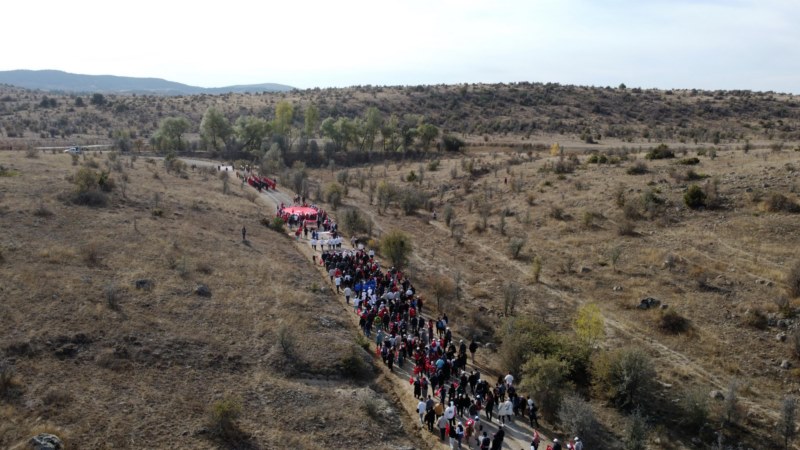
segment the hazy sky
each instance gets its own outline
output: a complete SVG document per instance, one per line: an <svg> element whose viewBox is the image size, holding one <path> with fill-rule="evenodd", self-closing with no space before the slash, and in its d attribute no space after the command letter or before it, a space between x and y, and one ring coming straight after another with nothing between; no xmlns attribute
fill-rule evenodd
<svg viewBox="0 0 800 450"><path fill-rule="evenodd" d="M319 0L182 2L170 1L11 0L2 6L4 43L0 58L0 69L58 69L77 73L156 77L205 87L266 82L276 82L303 88L338 86L530 81L603 86L623 83L633 87L773 90L800 94L800 0Z"/></svg>

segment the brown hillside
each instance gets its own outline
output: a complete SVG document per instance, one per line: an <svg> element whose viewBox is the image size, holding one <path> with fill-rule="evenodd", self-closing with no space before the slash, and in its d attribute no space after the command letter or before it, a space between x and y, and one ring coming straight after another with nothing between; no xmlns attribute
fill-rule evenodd
<svg viewBox="0 0 800 450"><path fill-rule="evenodd" d="M371 358L356 344L354 328L342 317L342 307L330 294L319 290L320 276L287 238L257 224L267 205L249 200L236 182L230 182L230 194L223 195L223 183L213 171L165 172L163 162L90 154L73 166L69 155L58 153L26 159L21 152L3 152L0 194L0 371L13 377L2 385L0 404L0 448L10 448L40 431L51 431L65 439L69 448L215 448L227 443L236 448L357 448L368 442L370 448L424 447L404 426L404 416L394 406L391 387L376 375ZM87 165L110 171L114 186L105 208L72 204L74 184L67 180ZM238 403L241 412L234 429L225 436L216 434L210 420L211 410L232 411ZM207 285L211 296L198 295L198 285ZM241 225L248 226L247 242L241 241Z"/></svg>

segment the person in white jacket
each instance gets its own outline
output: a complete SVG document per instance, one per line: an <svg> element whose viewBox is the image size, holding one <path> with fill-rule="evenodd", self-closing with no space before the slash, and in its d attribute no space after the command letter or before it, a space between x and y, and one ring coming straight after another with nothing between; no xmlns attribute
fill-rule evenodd
<svg viewBox="0 0 800 450"><path fill-rule="evenodd" d="M422 424L424 424L424 417L427 409L426 406L426 402L422 399L418 404L418 412L421 425Z"/></svg>
<svg viewBox="0 0 800 450"><path fill-rule="evenodd" d="M450 423L451 427L455 425L455 421L456 409L453 402L450 402L450 405L445 409L444 416Z"/></svg>
<svg viewBox="0 0 800 450"><path fill-rule="evenodd" d="M498 415L500 418L502 423L504 424L506 419L510 421L513 414L513 402L509 399L499 405L498 410Z"/></svg>

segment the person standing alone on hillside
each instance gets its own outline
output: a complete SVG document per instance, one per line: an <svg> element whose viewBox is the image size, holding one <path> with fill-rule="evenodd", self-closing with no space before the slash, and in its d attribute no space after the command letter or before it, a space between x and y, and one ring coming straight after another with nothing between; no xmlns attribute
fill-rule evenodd
<svg viewBox="0 0 800 450"><path fill-rule="evenodd" d="M244 225L243 226L241 231L242 233L242 241L246 241L246 229Z"/></svg>

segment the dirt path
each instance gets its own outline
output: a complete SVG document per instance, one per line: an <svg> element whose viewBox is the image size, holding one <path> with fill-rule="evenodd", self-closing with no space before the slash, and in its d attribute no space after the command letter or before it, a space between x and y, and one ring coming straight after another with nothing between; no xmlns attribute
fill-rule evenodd
<svg viewBox="0 0 800 450"><path fill-rule="evenodd" d="M417 419L416 408L417 401L413 396L413 390L409 383L411 366L407 361L402 368L396 366L391 372L380 360L377 364L385 375L385 379L391 382L394 396L400 404L395 406L405 410L410 428L418 431L425 441L433 447L442 447L446 445L438 440L438 434L431 434L424 427L420 426ZM505 425L506 435L503 448L508 449L529 449L532 430L527 423L527 418L519 418ZM262 191L260 197L267 206L267 217L274 213L279 203L292 204L292 198L280 189ZM308 239L302 237L294 243L300 252L310 261L313 254L319 256L320 252L315 252L311 249ZM358 316L353 313L352 306L346 305L344 295L337 295L338 300L342 303L344 314L349 317L356 330L358 330ZM481 420L483 427L490 437L497 431L499 426L496 416L494 421L489 422L483 414ZM330 287L334 293L335 289L321 266L316 265L322 278ZM551 434L539 429L542 440L542 449L552 442L546 437ZM468 369L479 368L470 363ZM471 440L469 448L475 445L475 441ZM294 239L294 234L289 231L288 235ZM420 263L425 264L421 257ZM426 319L431 318L425 314Z"/></svg>

